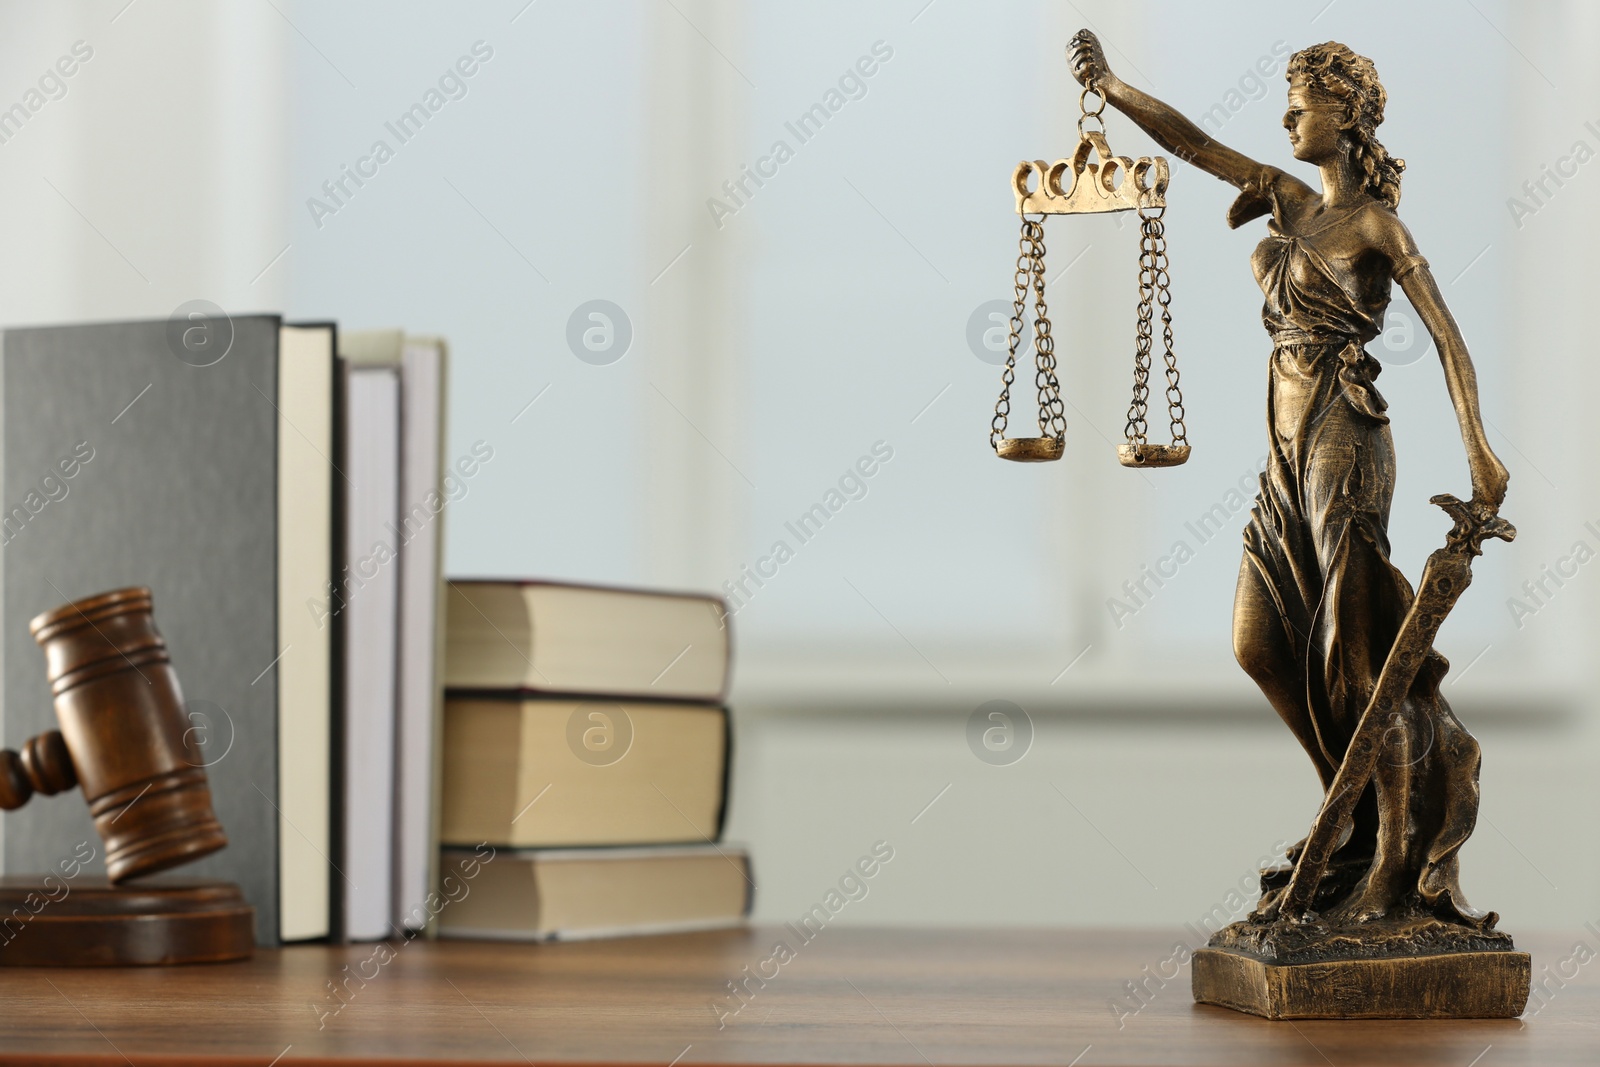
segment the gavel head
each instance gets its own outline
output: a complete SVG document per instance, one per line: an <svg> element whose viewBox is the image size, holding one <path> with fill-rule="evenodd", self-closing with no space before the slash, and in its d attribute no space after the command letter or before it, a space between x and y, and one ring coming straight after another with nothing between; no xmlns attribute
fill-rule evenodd
<svg viewBox="0 0 1600 1067"><path fill-rule="evenodd" d="M60 729L29 740L20 752L0 751L0 809L21 806L33 792L54 793L79 783L104 846L108 880L116 883L185 863L225 847L226 837L214 814L205 770L186 741L185 709L177 677L171 665L166 644L153 623L151 590L141 587L113 591L68 604L34 618L29 629L44 651Z"/></svg>

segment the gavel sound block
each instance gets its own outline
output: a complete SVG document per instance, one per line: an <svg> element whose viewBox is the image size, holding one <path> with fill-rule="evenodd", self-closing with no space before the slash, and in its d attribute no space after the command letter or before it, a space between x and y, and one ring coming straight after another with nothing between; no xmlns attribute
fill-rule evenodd
<svg viewBox="0 0 1600 1067"><path fill-rule="evenodd" d="M213 810L206 772L187 742L183 697L164 641L154 624L150 589L140 587L113 591L68 604L32 619L30 631L44 651L60 730L30 738L19 751L0 750L0 810L20 807L35 793L51 795L80 784L104 848L105 877L79 873L85 856L63 861L60 874L0 878L0 965L96 965L180 963L248 958L253 948L253 910L233 884L190 880L162 880L125 884L225 848L226 838Z"/></svg>

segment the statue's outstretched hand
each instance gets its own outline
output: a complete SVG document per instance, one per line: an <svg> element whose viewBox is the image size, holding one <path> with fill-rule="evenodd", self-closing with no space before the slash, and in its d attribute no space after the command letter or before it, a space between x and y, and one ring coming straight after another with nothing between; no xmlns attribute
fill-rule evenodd
<svg viewBox="0 0 1600 1067"><path fill-rule="evenodd" d="M1073 76L1080 84L1086 87L1093 83L1103 86L1114 77L1106 61L1103 49L1096 35L1088 29L1081 29L1073 38L1067 49L1070 68Z"/></svg>

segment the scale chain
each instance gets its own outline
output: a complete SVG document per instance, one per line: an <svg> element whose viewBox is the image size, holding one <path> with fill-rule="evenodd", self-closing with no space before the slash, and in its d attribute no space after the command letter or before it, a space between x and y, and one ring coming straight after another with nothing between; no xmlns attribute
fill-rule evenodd
<svg viewBox="0 0 1600 1067"><path fill-rule="evenodd" d="M1151 362L1153 300L1156 277L1152 235L1149 230L1149 220L1141 220L1141 249L1139 283L1140 297L1137 313L1133 390L1125 427L1126 439L1139 445L1146 444L1147 429L1148 381Z"/></svg>
<svg viewBox="0 0 1600 1067"><path fill-rule="evenodd" d="M1036 228L1035 243L1036 253L1033 264L1033 286L1035 297L1034 345L1036 356L1036 381L1039 431L1041 436L1058 439L1064 436L1066 425L1056 370L1052 329L1045 300L1045 255L1042 221L1034 224Z"/></svg>
<svg viewBox="0 0 1600 1067"><path fill-rule="evenodd" d="M1160 306L1169 423L1173 445L1187 445L1185 411L1173 340L1170 306L1170 279L1163 220L1164 208L1158 212L1141 208L1140 298L1138 316L1133 395L1124 432L1128 440L1139 445L1146 444L1149 390L1148 381L1152 365L1151 350L1154 338L1154 304Z"/></svg>
<svg viewBox="0 0 1600 1067"><path fill-rule="evenodd" d="M1059 393L1050 322L1044 295L1045 250L1042 220L1031 220L1023 216L1015 274L1013 312L1008 325L1008 354L1002 377L1003 386L991 424L990 444L997 452L1006 432L1011 407L1010 390L1015 381L1017 356L1026 322L1028 293L1033 290L1035 305L1034 313L1035 383L1039 408L1039 428L1043 436L1059 439L1065 434L1064 405Z"/></svg>

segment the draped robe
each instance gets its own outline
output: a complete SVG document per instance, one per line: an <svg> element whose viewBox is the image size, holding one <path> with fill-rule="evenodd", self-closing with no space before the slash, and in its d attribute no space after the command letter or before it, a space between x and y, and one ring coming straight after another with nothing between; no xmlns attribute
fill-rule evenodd
<svg viewBox="0 0 1600 1067"><path fill-rule="evenodd" d="M1270 184L1274 171L1265 167L1259 193L1274 210L1268 236L1255 251L1251 264L1264 295L1263 322L1274 343L1268 374L1269 457L1247 529L1235 621L1280 628L1274 663L1243 663L1260 682L1262 670L1301 689L1311 735L1300 737L1326 785L1338 767L1415 593L1391 560L1387 526L1395 477L1395 459L1385 402L1373 383L1382 368L1363 346L1379 334L1393 281L1426 262L1412 244L1399 255L1375 255L1355 238L1359 212L1389 210L1374 200L1306 232L1287 232ZM1478 803L1479 746L1458 721L1438 689L1449 663L1430 651L1379 759L1403 762L1410 789L1403 809L1388 813L1370 783L1352 834L1339 855L1359 860L1374 853L1380 818L1403 818L1405 879L1417 905L1445 919L1491 929L1496 917L1468 907L1459 887L1458 852L1474 827Z"/></svg>

